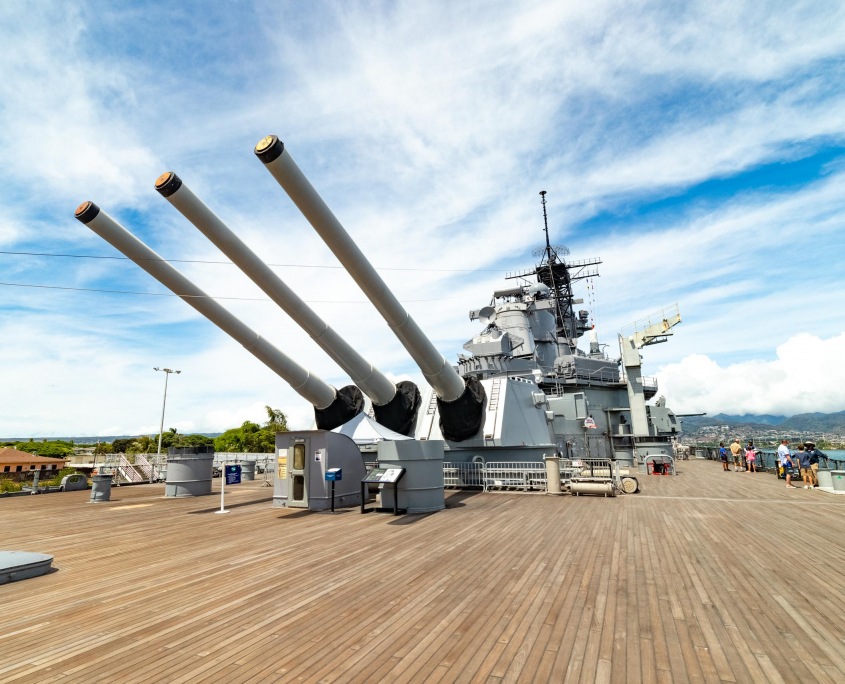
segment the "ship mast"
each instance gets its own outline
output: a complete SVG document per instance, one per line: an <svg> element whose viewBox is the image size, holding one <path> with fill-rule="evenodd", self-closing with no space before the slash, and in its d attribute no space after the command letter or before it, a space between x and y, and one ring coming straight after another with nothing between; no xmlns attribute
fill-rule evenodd
<svg viewBox="0 0 845 684"><path fill-rule="evenodd" d="M578 316L574 310L574 304L581 302L573 298L572 283L577 280L598 275L597 270L588 268L601 263L599 258L567 263L562 258L570 252L565 246L552 246L549 236L548 217L546 207L546 191L540 191L544 222L545 247L534 250L533 255L541 260L534 269L507 275L508 279L526 279L533 275L538 281L551 289L547 299L554 301L555 333L558 344L565 345L569 353L574 353L578 339L590 326L585 318Z"/></svg>
<svg viewBox="0 0 845 684"><path fill-rule="evenodd" d="M577 333L575 329L575 321L573 309L573 296L571 286L572 280L567 266L562 257L568 253L568 249L562 246L554 247L550 243L547 211L546 206L546 191L542 190L540 194L543 213L545 243L544 258L536 268L536 274L538 281L546 285L552 290L555 303L556 335L559 341L569 345L571 352L576 345Z"/></svg>

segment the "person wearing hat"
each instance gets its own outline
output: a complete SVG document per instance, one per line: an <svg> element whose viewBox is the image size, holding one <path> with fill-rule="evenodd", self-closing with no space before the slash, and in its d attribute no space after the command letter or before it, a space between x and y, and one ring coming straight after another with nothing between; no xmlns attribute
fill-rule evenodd
<svg viewBox="0 0 845 684"><path fill-rule="evenodd" d="M805 448L804 444L799 444L796 456L799 463L801 477L804 484L803 489L813 489L812 480L812 474L809 454Z"/></svg>
<svg viewBox="0 0 845 684"><path fill-rule="evenodd" d="M816 446L814 442L809 441L804 443L808 451L812 480L812 487L818 487L818 476L817 476L820 458L824 458L827 463L827 455L816 448Z"/></svg>

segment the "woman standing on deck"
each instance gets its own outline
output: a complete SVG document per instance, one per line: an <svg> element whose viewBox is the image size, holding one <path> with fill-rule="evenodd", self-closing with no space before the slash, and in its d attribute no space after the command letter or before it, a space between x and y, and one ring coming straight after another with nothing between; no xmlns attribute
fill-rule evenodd
<svg viewBox="0 0 845 684"><path fill-rule="evenodd" d="M756 451L753 444L753 441L749 440L746 448L745 455L745 459L747 463L747 470L750 472L757 472L755 467L756 457Z"/></svg>

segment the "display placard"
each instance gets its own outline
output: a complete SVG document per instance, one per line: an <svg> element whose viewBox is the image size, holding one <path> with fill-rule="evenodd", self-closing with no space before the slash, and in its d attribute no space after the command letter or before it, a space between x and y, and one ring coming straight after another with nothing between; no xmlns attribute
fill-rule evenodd
<svg viewBox="0 0 845 684"><path fill-rule="evenodd" d="M377 483L382 481L382 477L387 470L383 468L375 468L370 471L362 481L363 482L373 483Z"/></svg>
<svg viewBox="0 0 845 684"><path fill-rule="evenodd" d="M225 481L226 485L241 484L241 465L225 465Z"/></svg>
<svg viewBox="0 0 845 684"><path fill-rule="evenodd" d="M376 483L395 483L399 481L405 472L405 468L373 468L361 482Z"/></svg>
<svg viewBox="0 0 845 684"><path fill-rule="evenodd" d="M388 468L382 476L381 481L394 483L398 481L404 472L404 468Z"/></svg>

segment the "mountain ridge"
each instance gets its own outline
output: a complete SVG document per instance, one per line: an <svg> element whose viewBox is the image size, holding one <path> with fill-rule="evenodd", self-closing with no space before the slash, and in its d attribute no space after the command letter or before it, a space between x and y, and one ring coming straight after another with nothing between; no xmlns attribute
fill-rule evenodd
<svg viewBox="0 0 845 684"><path fill-rule="evenodd" d="M682 418L685 431L693 431L702 427L725 425L747 427L761 430L770 429L781 429L790 431L809 432L820 432L845 434L845 411L831 413L812 412L787 416L780 416L768 414L751 414L733 415L720 413L713 416L693 416Z"/></svg>

